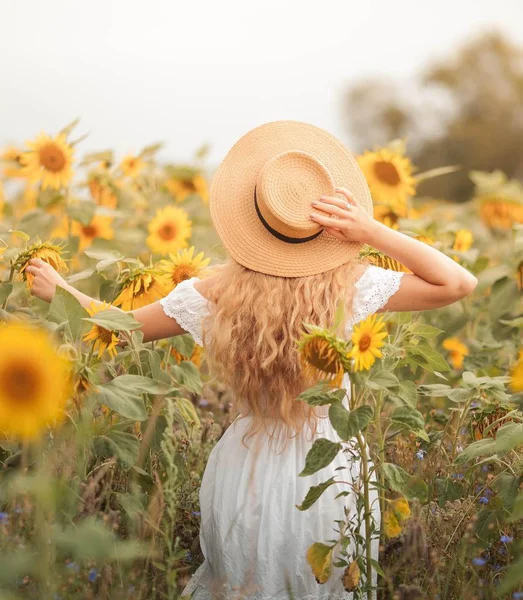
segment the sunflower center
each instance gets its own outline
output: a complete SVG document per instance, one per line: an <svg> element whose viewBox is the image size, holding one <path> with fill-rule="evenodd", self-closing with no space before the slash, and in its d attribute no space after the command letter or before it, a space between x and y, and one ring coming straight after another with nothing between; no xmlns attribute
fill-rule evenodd
<svg viewBox="0 0 523 600"><path fill-rule="evenodd" d="M165 224L161 226L158 230L158 235L164 240L169 241L173 239L175 237L176 233L176 229L174 225L170 223L165 223Z"/></svg>
<svg viewBox="0 0 523 600"><path fill-rule="evenodd" d="M25 361L19 360L14 360L6 365L0 375L0 387L8 400L14 404L30 403L33 398L37 395L41 384L41 378L38 371Z"/></svg>
<svg viewBox="0 0 523 600"><path fill-rule="evenodd" d="M113 341L113 333L112 331L105 328L99 327L101 326L96 326L96 333L97 337L102 343L106 345L110 345Z"/></svg>
<svg viewBox="0 0 523 600"><path fill-rule="evenodd" d="M370 347L371 343L371 337L367 334L363 334L360 339L358 344L360 352L365 352Z"/></svg>
<svg viewBox="0 0 523 600"><path fill-rule="evenodd" d="M194 275L195 269L189 265L183 265L185 266L180 266L175 269L173 273L172 278L175 283L178 283L187 279L189 279Z"/></svg>
<svg viewBox="0 0 523 600"><path fill-rule="evenodd" d="M82 232L85 237L90 238L95 238L97 234L97 230L95 226L92 225L82 226Z"/></svg>
<svg viewBox="0 0 523 600"><path fill-rule="evenodd" d="M194 192L196 191L196 187L193 181L191 180L183 180L182 183L183 188L188 192Z"/></svg>
<svg viewBox="0 0 523 600"><path fill-rule="evenodd" d="M62 170L66 163L66 157L60 148L56 144L50 143L45 145L40 149L39 154L40 164L47 170L53 172L58 172Z"/></svg>
<svg viewBox="0 0 523 600"><path fill-rule="evenodd" d="M400 182L400 178L397 170L395 166L391 163L387 161L377 161L374 166L374 171L377 178L381 181L391 186L395 186Z"/></svg>

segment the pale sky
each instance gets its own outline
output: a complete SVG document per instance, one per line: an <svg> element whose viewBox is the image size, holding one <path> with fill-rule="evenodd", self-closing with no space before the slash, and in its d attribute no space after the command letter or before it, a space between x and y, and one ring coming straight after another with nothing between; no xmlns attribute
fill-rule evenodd
<svg viewBox="0 0 523 600"><path fill-rule="evenodd" d="M343 89L360 78L380 75L408 80L430 60L450 56L457 43L496 25L514 41L523 44L523 0L394 0L183 0L0 0L0 146L34 137L40 131L55 133L78 115L82 120L75 134L89 133L89 137L79 146L78 152L114 148L121 154L139 150L146 144L164 140L166 147L161 156L168 160L190 159L196 149L206 143L211 146L210 163L221 160L231 145L248 130L269 120L288 119L307 121L330 131L350 144L342 123L340 106Z"/></svg>

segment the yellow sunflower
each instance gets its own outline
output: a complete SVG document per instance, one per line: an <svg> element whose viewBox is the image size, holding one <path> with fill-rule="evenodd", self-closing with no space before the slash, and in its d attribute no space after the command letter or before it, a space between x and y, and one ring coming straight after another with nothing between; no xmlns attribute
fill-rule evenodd
<svg viewBox="0 0 523 600"><path fill-rule="evenodd" d="M303 372L307 379L314 381L325 381L336 387L340 387L344 372L352 369L348 355L347 344L325 329L311 325L306 325L307 332L303 334L298 342L298 351Z"/></svg>
<svg viewBox="0 0 523 600"><path fill-rule="evenodd" d="M21 253L17 258L14 266L20 275L30 288L34 280L34 275L25 271L31 258L38 258L48 263L58 272L67 272L68 269L61 255L63 251L63 246L49 242L43 242L38 241L30 246Z"/></svg>
<svg viewBox="0 0 523 600"><path fill-rule="evenodd" d="M22 174L27 176L32 182L41 181L42 189L50 188L55 189L59 189L68 185L73 176L72 162L74 151L72 147L67 142L65 134L59 134L54 138L42 133L32 142L28 142L27 145L31 150L23 153L20 160L24 166Z"/></svg>
<svg viewBox="0 0 523 600"><path fill-rule="evenodd" d="M511 387L514 392L523 392L523 350L520 350L518 360L512 368L510 374L511 379L510 384Z"/></svg>
<svg viewBox="0 0 523 600"><path fill-rule="evenodd" d="M384 331L385 325L383 318L376 313L368 317L361 323L355 325L351 340L353 344L349 354L354 360L354 371L367 370L374 364L376 358L381 358L383 353L379 350L383 345L383 341L387 336L387 331Z"/></svg>
<svg viewBox="0 0 523 600"><path fill-rule="evenodd" d="M117 333L97 325L93 325L90 331L84 335L83 340L87 342L93 340L94 342L94 350L100 358L106 350L110 356L113 357L117 355L117 346L119 339ZM102 311L110 309L111 304L107 303L105 301L98 305L93 301L89 307L85 308L91 317L92 316Z"/></svg>
<svg viewBox="0 0 523 600"><path fill-rule="evenodd" d="M157 267L153 266L151 267L143 267L136 269L125 275L121 282L121 290L113 305L118 306L124 310L129 311L146 305L154 302L167 295L171 289L166 275L161 272Z"/></svg>
<svg viewBox="0 0 523 600"><path fill-rule="evenodd" d="M94 215L93 219L86 226L78 221L72 221L71 228L71 234L80 237L79 252L90 246L96 238L110 240L114 238L114 231L112 227L113 218L100 215Z"/></svg>
<svg viewBox="0 0 523 600"><path fill-rule="evenodd" d="M469 354L469 351L466 345L465 345L456 337L444 339L442 346L449 351L450 355L450 360L454 368L458 369L462 368L463 364L464 357Z"/></svg>
<svg viewBox="0 0 523 600"><path fill-rule="evenodd" d="M72 363L59 355L49 336L44 330L36 329L20 323L10 323L0 326L0 409L0 430L10 437L18 439L34 439L48 426L55 424L63 418L66 404L73 390Z"/></svg>
<svg viewBox="0 0 523 600"><path fill-rule="evenodd" d="M177 364L187 360L194 363L198 368L201 364L203 355L203 348L197 344L194 344L192 353L190 357L185 357L174 348L171 348L171 355L175 360Z"/></svg>
<svg viewBox="0 0 523 600"><path fill-rule="evenodd" d="M434 242L434 240L432 237L420 234L420 235L415 236L415 240L416 239L431 246Z"/></svg>
<svg viewBox="0 0 523 600"><path fill-rule="evenodd" d="M453 246L453 250L456 250L460 252L465 252L471 248L473 241L473 235L471 231L467 229L461 229L456 232L456 234ZM458 261L460 257L453 256L454 261Z"/></svg>
<svg viewBox="0 0 523 600"><path fill-rule="evenodd" d="M366 245L360 253L360 257L364 257L368 258L370 264L373 264L382 268L402 272L411 273L410 269L389 256L374 248Z"/></svg>
<svg viewBox="0 0 523 600"><path fill-rule="evenodd" d="M0 157L0 161L4 164L3 171L3 175L8 178L20 178L24 177L22 169L23 165L21 161L22 155L22 150L14 146L10 146L3 151Z"/></svg>
<svg viewBox="0 0 523 600"><path fill-rule="evenodd" d="M409 518L411 513L408 501L404 498L399 498L391 501L387 499L388 505L383 516L383 526L385 535L390 539L399 535L403 529L405 523Z"/></svg>
<svg viewBox="0 0 523 600"><path fill-rule="evenodd" d="M128 155L122 159L120 165L120 169L124 175L133 179L137 177L145 167L145 163L140 156Z"/></svg>
<svg viewBox="0 0 523 600"><path fill-rule="evenodd" d="M367 151L356 159L365 176L372 195L376 202L389 204L397 214L403 217L407 216L408 210L407 199L415 194L416 184L414 177L412 176L413 166L408 158L387 148L383 148L375 152Z"/></svg>
<svg viewBox="0 0 523 600"><path fill-rule="evenodd" d="M390 228L397 230L399 229L398 219L400 218L400 215L396 214L392 207L387 205L381 204L375 204L374 207L374 218L378 221L382 223Z"/></svg>
<svg viewBox="0 0 523 600"><path fill-rule="evenodd" d="M103 175L91 174L88 184L91 196L96 203L96 204L114 209L117 208L118 200L113 188Z"/></svg>
<svg viewBox="0 0 523 600"><path fill-rule="evenodd" d="M155 218L149 223L148 228L150 234L147 238L147 244L152 251L161 254L173 253L188 246L188 241L192 232L192 225L187 213L183 209L171 206L168 206L161 209L157 210Z"/></svg>
<svg viewBox="0 0 523 600"><path fill-rule="evenodd" d="M163 260L159 262L158 266L168 277L173 288L182 281L194 277L198 277L205 273L205 267L210 263L210 258L203 259L205 253L201 252L193 258L194 246L189 249L185 249L177 253L177 255L170 254L170 260Z"/></svg>
<svg viewBox="0 0 523 600"><path fill-rule="evenodd" d="M206 179L199 174L196 174L185 177L174 177L167 180L165 184L168 191L172 194L176 201L180 202L184 201L187 197L194 194L199 196L205 203L208 203L209 195L208 185Z"/></svg>

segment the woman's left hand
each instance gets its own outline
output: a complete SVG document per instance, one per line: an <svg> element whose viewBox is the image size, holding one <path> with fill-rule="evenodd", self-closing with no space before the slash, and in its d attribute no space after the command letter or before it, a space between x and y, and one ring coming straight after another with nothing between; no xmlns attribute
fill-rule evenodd
<svg viewBox="0 0 523 600"><path fill-rule="evenodd" d="M66 289L68 285L61 275L49 264L41 259L37 258L31 258L25 270L26 273L30 273L34 278L30 290L31 294L38 297L47 302L51 302L55 293L57 285Z"/></svg>

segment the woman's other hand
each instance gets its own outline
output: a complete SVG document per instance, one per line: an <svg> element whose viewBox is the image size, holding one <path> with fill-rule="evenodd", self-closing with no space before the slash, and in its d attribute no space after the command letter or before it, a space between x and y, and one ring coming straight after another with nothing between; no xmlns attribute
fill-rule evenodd
<svg viewBox="0 0 523 600"><path fill-rule="evenodd" d="M320 225L330 234L342 241L353 241L366 243L371 236L373 225L376 223L373 217L366 212L356 201L350 192L345 188L335 188L335 191L345 198L340 198L328 196L321 196L319 200L312 203L313 210L316 209L321 210L323 214L312 212L311 219Z"/></svg>
<svg viewBox="0 0 523 600"><path fill-rule="evenodd" d="M66 289L68 285L61 275L48 263L38 258L31 258L25 272L32 274L34 278L31 288L31 294L38 297L47 302L51 302L55 293L57 285Z"/></svg>

